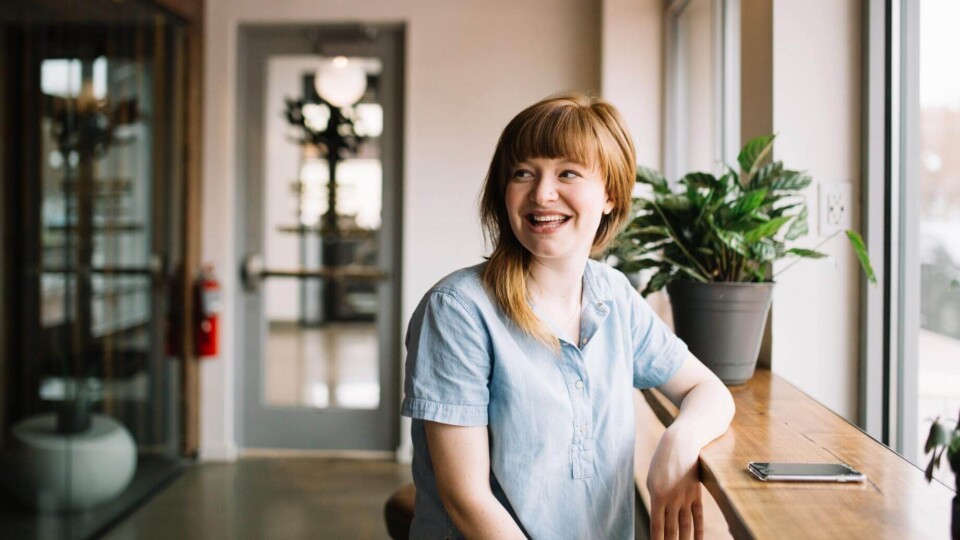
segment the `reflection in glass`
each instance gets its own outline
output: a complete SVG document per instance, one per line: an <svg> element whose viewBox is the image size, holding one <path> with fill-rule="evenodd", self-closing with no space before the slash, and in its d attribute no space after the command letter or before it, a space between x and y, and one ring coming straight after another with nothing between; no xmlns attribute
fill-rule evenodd
<svg viewBox="0 0 960 540"><path fill-rule="evenodd" d="M136 2L111 3L109 14L92 4L84 9L36 0L16 0L0 4L0 77L7 83L0 109L5 137L2 150L3 198L17 201L3 224L17 231L17 239L0 254L14 271L3 276L16 329L1 356L0 421L7 436L0 440L0 538L86 537L103 527L179 468L180 425L179 360L165 345L172 292L168 270L181 262L181 179L172 174L182 159L177 142L183 139L177 114L183 94L174 82L182 80L184 35L179 21L147 4Z"/></svg>
<svg viewBox="0 0 960 540"><path fill-rule="evenodd" d="M382 219L382 170L380 138L383 128L383 114L377 93L382 64L375 58L333 58L363 70L368 84L359 102L338 108L317 96L317 77L325 76L314 56L275 56L268 61L264 138L266 147L263 245L265 266L316 272L331 268L378 268L380 257L379 235ZM359 279L271 278L263 283L263 301L268 330L262 380L265 406L278 407L376 409L380 406L378 316L378 281ZM341 143L329 141L328 126L334 131L347 130L346 138L360 143L341 146L335 162L335 183L331 185L330 151ZM288 107L283 115L277 113L285 102Z"/></svg>
<svg viewBox="0 0 960 540"><path fill-rule="evenodd" d="M960 404L960 153L956 152L960 145L960 68L955 59L955 51L960 50L960 37L954 25L960 18L960 3L950 0L923 0L920 4L920 150L919 171L908 171L907 181L919 177L920 205L920 225L919 262L921 281L918 380L917 454L925 464L923 447L932 419L938 416L956 421ZM936 474L948 485L953 485L949 468L941 467Z"/></svg>

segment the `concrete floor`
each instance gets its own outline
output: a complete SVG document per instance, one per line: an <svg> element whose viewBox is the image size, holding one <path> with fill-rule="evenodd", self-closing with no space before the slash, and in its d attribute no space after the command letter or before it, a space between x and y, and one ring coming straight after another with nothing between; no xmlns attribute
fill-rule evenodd
<svg viewBox="0 0 960 540"><path fill-rule="evenodd" d="M390 462L296 457L292 458L243 458L232 464L211 463L195 465L163 491L104 536L106 540L193 539L388 539L382 511L385 501L394 490L411 479L409 466Z"/></svg>

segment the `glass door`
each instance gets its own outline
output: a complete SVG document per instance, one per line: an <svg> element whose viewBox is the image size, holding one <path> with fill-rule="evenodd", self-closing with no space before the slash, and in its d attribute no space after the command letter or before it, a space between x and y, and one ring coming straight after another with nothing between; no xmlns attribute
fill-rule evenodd
<svg viewBox="0 0 960 540"><path fill-rule="evenodd" d="M5 407L1 418L9 437L3 440L1 537L84 538L96 533L178 470L181 429L181 359L169 339L174 309L172 275L182 260L182 155L177 141L182 140L184 33L180 21L143 2L93 2L81 8L32 0L3 3L3 56L0 68L7 82L1 116L4 134L4 225L12 232L5 247L5 302L13 329L3 359Z"/></svg>
<svg viewBox="0 0 960 540"><path fill-rule="evenodd" d="M400 210L399 140L400 36L399 29L346 27L294 28L245 28L241 33L242 134L243 208L247 257L244 264L244 359L240 397L245 411L238 429L245 448L394 451L398 443L399 337L398 325Z"/></svg>

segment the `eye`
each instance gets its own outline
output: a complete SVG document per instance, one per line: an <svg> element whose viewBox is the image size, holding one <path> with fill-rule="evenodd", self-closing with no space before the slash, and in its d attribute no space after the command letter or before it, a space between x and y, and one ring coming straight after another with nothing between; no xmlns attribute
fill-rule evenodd
<svg viewBox="0 0 960 540"><path fill-rule="evenodd" d="M517 169L513 175L513 179L518 180L528 180L533 178L533 173L526 169Z"/></svg>
<svg viewBox="0 0 960 540"><path fill-rule="evenodd" d="M582 176L577 170L567 169L560 173L560 178L570 179L577 178Z"/></svg>

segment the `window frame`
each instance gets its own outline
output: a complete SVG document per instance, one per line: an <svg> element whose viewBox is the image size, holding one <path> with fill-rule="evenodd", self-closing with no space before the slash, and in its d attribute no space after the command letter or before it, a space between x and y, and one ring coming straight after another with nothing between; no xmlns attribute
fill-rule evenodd
<svg viewBox="0 0 960 540"><path fill-rule="evenodd" d="M904 0L867 0L864 4L863 119L862 148L863 192L861 222L864 239L875 265L879 287L862 285L860 397L860 425L868 433L916 464L920 458L916 451L919 426L917 421L920 305L920 269L911 261L918 261L919 243L906 241L919 235L919 188L916 182L908 182L908 172L919 170L920 145L919 140L919 2Z"/></svg>

